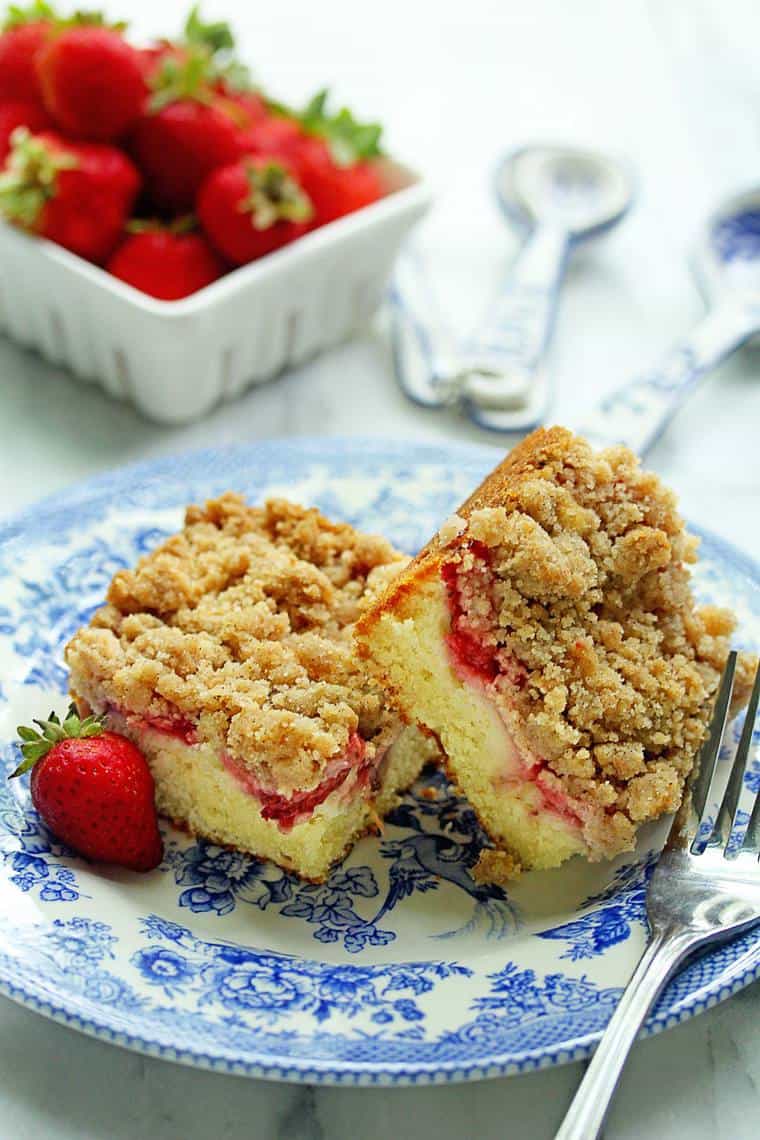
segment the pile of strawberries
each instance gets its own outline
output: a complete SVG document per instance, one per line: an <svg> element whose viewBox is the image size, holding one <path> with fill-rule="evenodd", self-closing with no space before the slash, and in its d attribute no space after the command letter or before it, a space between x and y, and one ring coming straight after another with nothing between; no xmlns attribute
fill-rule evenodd
<svg viewBox="0 0 760 1140"><path fill-rule="evenodd" d="M206 286L230 270L274 251L309 231L377 200L384 193L374 160L379 154L380 127L358 124L346 109L330 116L322 91L300 112L272 100L255 88L234 53L234 39L226 23L204 24L194 8L180 38L140 48L126 40L123 25L107 25L99 14L84 12L64 19L39 0L29 8L11 7L0 37L0 214L25 230L48 238L156 298L175 301Z"/></svg>

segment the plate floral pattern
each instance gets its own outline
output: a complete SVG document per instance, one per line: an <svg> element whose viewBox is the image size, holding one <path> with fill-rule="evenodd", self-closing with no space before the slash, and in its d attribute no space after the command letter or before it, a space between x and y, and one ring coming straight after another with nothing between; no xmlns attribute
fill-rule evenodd
<svg viewBox="0 0 760 1140"><path fill-rule="evenodd" d="M636 853L600 867L570 865L558 872L526 875L510 889L475 883L470 873L485 840L471 810L454 796L440 773L431 773L408 794L393 814L381 839L365 839L323 885L306 884L277 868L166 829L165 859L149 877L112 869L94 870L59 844L35 815L25 781L0 784L0 992L78 1029L138 1050L206 1067L278 1079L351 1083L414 1083L485 1077L560 1062L588 1054L609 1018L645 939L644 891L663 828L646 828ZM189 455L116 472L47 501L0 529L0 770L16 765L15 724L66 702L62 645L98 604L112 574L176 528L185 504L234 487L256 501L268 494L286 494L367 529L381 530L403 548L413 552L499 457L489 448L327 440L267 443ZM652 1033L726 997L760 973L760 933L750 933L689 963L666 990L647 1024ZM695 585L702 596L735 607L745 643L760 644L760 572L747 558L707 534ZM760 771L753 769L746 778L757 785Z"/></svg>

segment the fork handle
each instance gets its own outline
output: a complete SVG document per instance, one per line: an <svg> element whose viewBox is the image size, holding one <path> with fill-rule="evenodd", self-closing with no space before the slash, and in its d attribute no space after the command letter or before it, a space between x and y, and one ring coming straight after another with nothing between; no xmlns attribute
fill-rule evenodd
<svg viewBox="0 0 760 1140"><path fill-rule="evenodd" d="M670 930L661 930L655 934L641 958L588 1066L555 1140L595 1140L599 1135L626 1059L650 1008L672 974L694 943L686 932L676 933Z"/></svg>

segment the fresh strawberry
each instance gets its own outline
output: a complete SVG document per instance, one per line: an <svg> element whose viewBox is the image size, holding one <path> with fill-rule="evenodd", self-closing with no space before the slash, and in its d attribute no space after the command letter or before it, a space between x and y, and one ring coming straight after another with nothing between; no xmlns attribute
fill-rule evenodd
<svg viewBox="0 0 760 1140"><path fill-rule="evenodd" d="M139 174L126 156L116 148L102 144L68 142L50 131L32 135L24 128L17 128L11 139L11 149L0 178L0 213L13 223L59 244L91 261L102 263L110 256L119 240L139 189Z"/></svg>
<svg viewBox="0 0 760 1140"><path fill-rule="evenodd" d="M37 2L27 9L11 7L0 37L0 101L31 102L42 104L42 92L36 68L36 58L51 32L56 16L48 4Z"/></svg>
<svg viewBox="0 0 760 1140"><path fill-rule="evenodd" d="M34 133L48 129L52 125L48 116L42 107L35 103L23 103L14 102L0 104L0 164L2 164L10 150L10 138L17 127L25 127Z"/></svg>
<svg viewBox="0 0 760 1140"><path fill-rule="evenodd" d="M126 132L139 118L146 93L146 86L139 54L115 29L98 26L73 26L53 35L36 57L45 106L60 128L79 137L104 142L113 141Z"/></svg>
<svg viewBox="0 0 760 1140"><path fill-rule="evenodd" d="M251 126L242 130L242 145L247 153L265 157L275 157L292 163L296 162L304 143L309 137L296 119L285 116L268 114L253 122Z"/></svg>
<svg viewBox="0 0 760 1140"><path fill-rule="evenodd" d="M201 186L197 207L200 220L212 243L227 260L238 265L244 264L284 246L307 231L313 211L311 203L291 170L285 163L261 157L247 157L213 172Z"/></svg>
<svg viewBox="0 0 760 1140"><path fill-rule="evenodd" d="M145 293L163 300L177 300L198 291L219 278L225 271L224 264L201 234L185 231L177 223L169 227L148 223L129 223L130 234L107 263L106 269L120 279Z"/></svg>
<svg viewBox="0 0 760 1140"><path fill-rule="evenodd" d="M93 861L116 864L138 871L151 871L161 862L163 851L155 807L153 777L142 753L125 737L105 730L97 717L80 718L72 704L63 724L54 712L46 720L36 720L39 731L24 726L18 727L23 761L11 775L18 776L31 769L31 795L34 806L53 833L75 851Z"/></svg>
<svg viewBox="0 0 760 1140"><path fill-rule="evenodd" d="M222 82L217 89L218 94L222 97L222 105L227 105L227 113L235 120L242 131L249 131L256 123L261 123L267 119L268 115L266 103L263 97L254 91L238 91L230 90Z"/></svg>
<svg viewBox="0 0 760 1140"><path fill-rule="evenodd" d="M185 213L193 209L198 190L205 177L216 168L232 162L242 153L238 126L228 113L214 105L190 99L172 103L144 116L138 122L131 138L131 152L143 175L148 198L157 210L175 213Z"/></svg>
<svg viewBox="0 0 760 1140"><path fill-rule="evenodd" d="M232 96L241 96L244 106L246 96L250 96L257 101L259 111L263 109L263 102L254 94L249 70L235 55L235 39L229 25L225 21L203 22L197 5L190 11L183 30L182 45L188 57L205 57L204 80L216 92Z"/></svg>
<svg viewBox="0 0 760 1140"><path fill-rule="evenodd" d="M228 24L224 22L203 23L196 5L191 11L187 19L181 36L177 39L162 39L140 51L146 78L156 90L165 87L168 76L176 83L179 71L187 68L191 62L195 83L203 80L211 90L235 90L246 89L251 84L244 68L232 54L235 44L234 37ZM167 63L169 76L161 74L161 70ZM181 94L188 95L186 90Z"/></svg>
<svg viewBox="0 0 760 1140"><path fill-rule="evenodd" d="M374 202L383 196L384 191L376 169L368 161L361 161L345 166L338 165L333 158L328 145L322 138L310 137L302 144L294 161L298 170L300 181L313 203L315 224L321 225L350 213Z"/></svg>
<svg viewBox="0 0 760 1140"><path fill-rule="evenodd" d="M361 124L344 108L332 116L327 111L328 91L320 91L300 113L279 105L272 105L276 113L257 123L244 133L245 146L251 153L275 155L286 160L297 170L300 181L314 207L314 225L321 225L376 201L385 192L372 160L380 155L379 141L382 128L377 124Z"/></svg>
<svg viewBox="0 0 760 1140"><path fill-rule="evenodd" d="M364 123L357 120L349 109L344 107L334 114L328 112L329 90L323 89L316 93L303 110L297 114L298 121L306 133L325 140L334 161L339 167L348 167L360 161L379 157L382 153L380 146L382 127L377 123Z"/></svg>
<svg viewBox="0 0 760 1140"><path fill-rule="evenodd" d="M228 25L222 22L205 24L194 7L189 16L180 42L155 45L148 66L150 94L147 113L138 123L132 138L132 152L145 177L148 196L153 206L163 212L184 213L192 210L200 184L213 169L232 162L246 150L242 134L266 114L265 101L252 89L247 71L233 55L234 39Z"/></svg>

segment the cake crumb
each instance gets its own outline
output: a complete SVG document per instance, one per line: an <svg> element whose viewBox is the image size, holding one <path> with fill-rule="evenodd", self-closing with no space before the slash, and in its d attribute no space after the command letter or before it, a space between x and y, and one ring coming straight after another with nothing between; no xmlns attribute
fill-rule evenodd
<svg viewBox="0 0 760 1140"><path fill-rule="evenodd" d="M523 868L518 859L506 850L499 850L488 848L481 851L478 861L471 870L471 877L477 885L486 884L506 885L518 879L522 873Z"/></svg>

